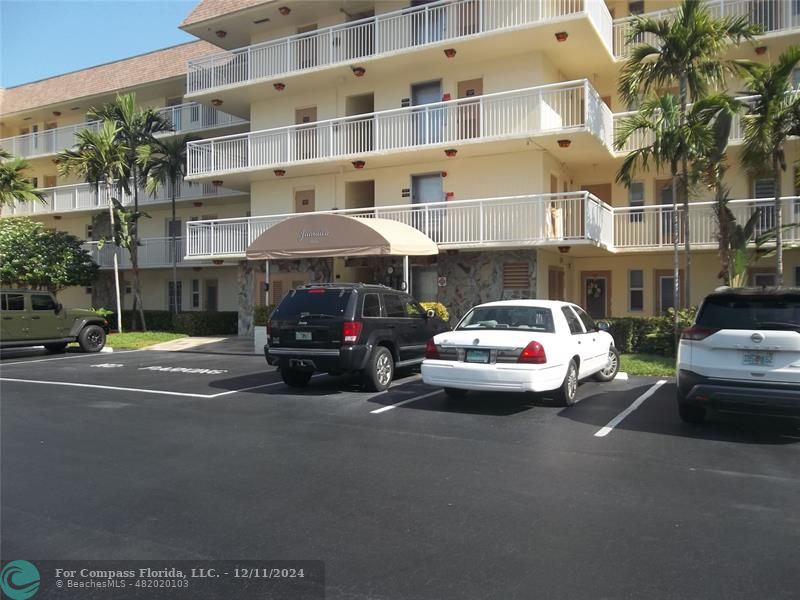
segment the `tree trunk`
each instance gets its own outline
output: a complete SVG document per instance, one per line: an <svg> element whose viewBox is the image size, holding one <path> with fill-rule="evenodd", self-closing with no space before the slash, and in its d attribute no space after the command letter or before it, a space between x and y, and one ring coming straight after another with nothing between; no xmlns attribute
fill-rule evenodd
<svg viewBox="0 0 800 600"><path fill-rule="evenodd" d="M688 158L685 148L681 155L681 171L682 183L681 190L684 210L683 229L685 257L685 271L686 279L684 291L685 301L685 307L691 306L691 291L690 287L691 275L691 262L689 198ZM688 83L687 79L684 75L680 79L681 131L685 127L688 98Z"/></svg>
<svg viewBox="0 0 800 600"><path fill-rule="evenodd" d="M113 261L114 269L114 277L116 297L117 329L119 333L123 333L122 322L122 311L119 280L118 249L116 243L114 243ZM113 181L109 178L106 182L106 188L107 202L109 209L111 233L112 241L114 241L114 209L112 199Z"/></svg>
<svg viewBox="0 0 800 600"><path fill-rule="evenodd" d="M678 177L675 167L672 170L672 193L673 205L672 224L673 246L673 275L674 279L673 288L673 304L675 308L674 313L673 324L676 349L680 335L678 313L678 309L680 305L680 282L679 237L679 226L677 196L678 182ZM657 288L659 295L661 294L660 283Z"/></svg>
<svg viewBox="0 0 800 600"><path fill-rule="evenodd" d="M781 172L777 153L773 153L773 165L775 196L774 208L775 214L776 238L776 287L783 287L783 272L784 268L783 261L783 221L781 199Z"/></svg>
<svg viewBox="0 0 800 600"><path fill-rule="evenodd" d="M171 203L172 213L170 228L171 236L172 258L172 270L173 292L173 311L176 316L178 313L177 280L177 246L175 226L176 218L176 196L177 180L172 181Z"/></svg>
<svg viewBox="0 0 800 600"><path fill-rule="evenodd" d="M144 313L138 259L138 172L134 162L131 169L134 201L134 217L130 225L131 248L129 249L133 276L134 310L134 314L138 314L141 324L142 331L147 331L147 327Z"/></svg>
<svg viewBox="0 0 800 600"><path fill-rule="evenodd" d="M717 173L715 184L715 197L717 209L718 222L719 232L718 237L721 266L720 274L722 277L724 285L730 285L731 279L730 243L729 234L729 225L724 190L721 178Z"/></svg>

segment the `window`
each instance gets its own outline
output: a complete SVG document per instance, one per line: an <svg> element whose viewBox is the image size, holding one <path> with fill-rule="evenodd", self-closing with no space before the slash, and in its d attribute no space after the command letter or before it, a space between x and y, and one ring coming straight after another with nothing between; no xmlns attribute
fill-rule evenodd
<svg viewBox="0 0 800 600"><path fill-rule="evenodd" d="M645 8L645 4L644 0L637 0L628 2L628 10L630 15L640 15L644 13Z"/></svg>
<svg viewBox="0 0 800 600"><path fill-rule="evenodd" d="M314 287L305 289L293 289L282 300L272 316L276 320L292 320L311 315L320 315L342 316L347 307L353 291L345 289L328 289L321 287ZM276 281L271 284L271 290L275 288Z"/></svg>
<svg viewBox="0 0 800 600"><path fill-rule="evenodd" d="M491 329L532 330L551 333L555 331L551 310L543 307L505 305L498 306L477 307L468 312L462 321L458 324L457 329Z"/></svg>
<svg viewBox="0 0 800 600"><path fill-rule="evenodd" d="M194 278L191 283L191 305L193 309L200 309L200 280Z"/></svg>
<svg viewBox="0 0 800 600"><path fill-rule="evenodd" d="M573 309L577 314L583 324L585 329L587 332L596 330L596 325L593 319L584 311L578 307L573 307Z"/></svg>
<svg viewBox="0 0 800 600"><path fill-rule="evenodd" d="M404 311L406 316L411 317L423 317L425 313L415 300L409 296L406 295L401 298L404 304Z"/></svg>
<svg viewBox="0 0 800 600"><path fill-rule="evenodd" d="M17 294L9 293L7 294L2 294L2 304L0 307L3 311L24 311L24 294Z"/></svg>
<svg viewBox="0 0 800 600"><path fill-rule="evenodd" d="M530 289L530 283L529 264L526 262L522 263L503 263L503 289Z"/></svg>
<svg viewBox="0 0 800 600"><path fill-rule="evenodd" d="M629 206L633 208L642 207L644 206L644 182L632 182L629 189ZM630 211L629 216L629 221L638 223L643 221L643 210L640 208Z"/></svg>
<svg viewBox="0 0 800 600"><path fill-rule="evenodd" d="M363 317L381 317L379 294L366 294L363 301L362 314Z"/></svg>
<svg viewBox="0 0 800 600"><path fill-rule="evenodd" d="M800 287L800 266L796 266L798 267L795 267L795 286Z"/></svg>
<svg viewBox="0 0 800 600"><path fill-rule="evenodd" d="M674 276L659 276L659 312L664 315L668 309L674 307Z"/></svg>
<svg viewBox="0 0 800 600"><path fill-rule="evenodd" d="M124 294L128 295L132 293L132 285L131 283L126 281L122 281L122 286L124 293Z"/></svg>
<svg viewBox="0 0 800 600"><path fill-rule="evenodd" d="M55 309L56 304L49 294L32 294L31 297L32 310L37 311L51 311Z"/></svg>
<svg viewBox="0 0 800 600"><path fill-rule="evenodd" d="M788 294L781 296L773 294L763 297L744 297L733 295L721 295L709 297L704 303L697 317L697 326L721 329L757 329L759 323L769 322L788 323L794 324L800 322L800 303L794 295Z"/></svg>
<svg viewBox="0 0 800 600"><path fill-rule="evenodd" d="M93 226L92 224L87 224L85 230L85 239L89 240L93 240L94 231Z"/></svg>
<svg viewBox="0 0 800 600"><path fill-rule="evenodd" d="M629 270L629 309L631 312L643 310L644 278L644 272L641 270Z"/></svg>
<svg viewBox="0 0 800 600"><path fill-rule="evenodd" d="M85 288L85 292L87 295L91 295L93 293L93 289L92 286L89 286Z"/></svg>
<svg viewBox="0 0 800 600"><path fill-rule="evenodd" d="M792 87L796 88L800 87L800 69L796 68L792 70ZM796 2L798 1L796 0L795 1L795 6L797 6Z"/></svg>
<svg viewBox="0 0 800 600"><path fill-rule="evenodd" d="M168 310L171 312L181 312L182 286L182 282L180 281L174 282L169 280L168 285ZM177 283L177 295L175 292L175 288L174 283Z"/></svg>
<svg viewBox="0 0 800 600"><path fill-rule="evenodd" d="M383 295L386 316L390 318L404 318L407 316L402 298L397 294L385 294Z"/></svg>
<svg viewBox="0 0 800 600"><path fill-rule="evenodd" d="M773 203L766 204L754 205L754 211L758 205L762 210L755 229L756 233L762 233L775 227L775 209ZM760 177L753 180L753 198L766 198L773 199L775 195L774 177L770 176L768 177Z"/></svg>
<svg viewBox="0 0 800 600"><path fill-rule="evenodd" d="M772 272L753 272L751 278L751 285L755 287L775 287L777 283L777 278L776 273Z"/></svg>
<svg viewBox="0 0 800 600"><path fill-rule="evenodd" d="M576 334L580 334L584 333L581 322L572 310L567 306L562 306L562 312L567 321L570 331L573 335Z"/></svg>

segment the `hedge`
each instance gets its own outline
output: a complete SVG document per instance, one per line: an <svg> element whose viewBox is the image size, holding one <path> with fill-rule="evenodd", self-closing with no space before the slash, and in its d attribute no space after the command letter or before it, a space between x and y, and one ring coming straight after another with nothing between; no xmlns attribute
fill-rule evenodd
<svg viewBox="0 0 800 600"><path fill-rule="evenodd" d="M676 350L673 328L674 313L673 309L669 309L666 315L655 317L629 317L608 319L610 326L609 332L614 339L616 347L623 353L638 353L655 354L667 356L675 356ZM680 329L688 327L692 324L696 311L696 307L689 309L681 309L678 314L679 325Z"/></svg>
<svg viewBox="0 0 800 600"><path fill-rule="evenodd" d="M260 305L255 307L254 312L254 326L266 326L268 321L271 314L277 306L277 304L271 304L269 305Z"/></svg>
<svg viewBox="0 0 800 600"><path fill-rule="evenodd" d="M210 335L232 335L238 333L238 313L234 311L202 312L196 311L179 313L175 315L169 311L159 310L145 310L144 313L148 330L181 333L195 336ZM123 310L123 330L128 331L133 330L133 310ZM106 315L110 328L116 328L116 314L112 312ZM137 330L141 330L141 325L137 316Z"/></svg>

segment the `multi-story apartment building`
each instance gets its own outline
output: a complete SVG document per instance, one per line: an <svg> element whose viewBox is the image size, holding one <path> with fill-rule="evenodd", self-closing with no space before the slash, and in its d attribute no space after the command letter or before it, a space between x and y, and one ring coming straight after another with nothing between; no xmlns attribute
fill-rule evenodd
<svg viewBox="0 0 800 600"><path fill-rule="evenodd" d="M316 280L365 280L401 285L407 269L408 286L419 299L441 301L457 316L476 302L519 296L563 298L585 305L594 316L652 315L672 305L672 198L666 173L643 172L628 189L614 180L626 152L613 149L614 129L627 112L617 93L617 79L628 50L625 41L631 13L667 11L676 3L650 0L466 0L412 1L202 0L180 27L205 41L163 52L198 51L188 58L183 84L167 90L152 82L153 102L166 104L172 93L184 104L219 110L241 120L225 126L234 131L202 130L205 139L189 144L188 180L218 193L202 199L202 209L184 208L183 308L194 307L195 282L217 275L218 306L239 309L244 332L255 304L276 301L291 285ZM756 43L731 48L728 55L766 62L800 40L800 10L795 2L764 0L712 0L715 14L746 15L765 30ZM359 256L364 239L332 240L324 227L326 214L354 216L363 224L377 217L397 221L420 231L437 245L439 254L424 256ZM688 215L693 251L691 277L692 304L720 283L711 193L698 190ZM738 164L742 137L741 122L735 122L731 136L729 183L734 213L742 220L762 206L763 230L773 223L771 178L748 175ZM253 260L274 226L309 211L320 216L303 236L317 245L272 253L273 260ZM35 116L41 132L57 105L51 100L44 110L18 102L14 111L3 109L3 135L30 134L21 118ZM785 222L800 221L800 203L795 199L794 174L790 168L783 176ZM800 249L785 251L785 283L800 284ZM168 300L167 274L154 267L153 274L152 308ZM774 261L765 258L753 273L754 285L774 282ZM800 242L800 227L785 232L789 244ZM797 141L787 146L790 164L797 159ZM741 84L731 80L730 90L738 93ZM156 68L147 72L154 78L164 75ZM37 174L44 181L46 160ZM73 104L74 94L57 106Z"/></svg>

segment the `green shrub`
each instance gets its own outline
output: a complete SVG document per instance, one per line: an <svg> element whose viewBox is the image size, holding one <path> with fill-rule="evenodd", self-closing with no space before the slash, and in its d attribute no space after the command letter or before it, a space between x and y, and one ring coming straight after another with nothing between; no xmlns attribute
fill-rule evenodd
<svg viewBox="0 0 800 600"><path fill-rule="evenodd" d="M421 306L426 310L434 310L439 318L446 322L449 322L449 312L447 308L444 304L438 302L433 301L429 302L420 302Z"/></svg>
<svg viewBox="0 0 800 600"><path fill-rule="evenodd" d="M271 304L269 305L260 305L255 307L254 312L254 326L266 326L268 321L271 314L277 306L276 304Z"/></svg>
<svg viewBox="0 0 800 600"><path fill-rule="evenodd" d="M225 312L184 312L180 313L174 317L174 331L192 336L223 335L230 335L238 333L238 313L234 311L227 311Z"/></svg>
<svg viewBox="0 0 800 600"><path fill-rule="evenodd" d="M609 319L610 327L609 332L615 340L615 344L622 353L639 353L654 354L666 356L675 356L676 348L673 327L674 311L669 309L666 315L654 317L630 317ZM690 326L694 320L696 312L696 307L688 309L681 309L678 314L679 328L682 329Z"/></svg>

